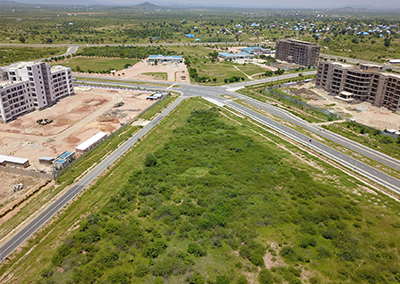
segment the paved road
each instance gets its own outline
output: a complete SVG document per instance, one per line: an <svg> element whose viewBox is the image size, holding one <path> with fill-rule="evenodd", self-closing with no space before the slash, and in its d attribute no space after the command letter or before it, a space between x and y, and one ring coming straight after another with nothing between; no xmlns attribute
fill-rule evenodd
<svg viewBox="0 0 400 284"><path fill-rule="evenodd" d="M51 218L87 186L93 181L105 170L122 155L150 130L156 125L178 105L183 101L185 97L181 96L159 115L122 145L113 152L99 164L89 172L80 180L67 191L67 192L54 202L45 210L31 222L20 231L0 248L0 254L4 259L8 256L28 239L33 234L38 230Z"/></svg>

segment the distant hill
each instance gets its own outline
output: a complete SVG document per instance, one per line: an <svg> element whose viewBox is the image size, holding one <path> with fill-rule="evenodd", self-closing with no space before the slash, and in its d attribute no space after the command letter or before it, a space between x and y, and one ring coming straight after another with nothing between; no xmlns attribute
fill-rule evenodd
<svg viewBox="0 0 400 284"><path fill-rule="evenodd" d="M364 7L355 7L348 6L339 8L335 9L331 9L335 11L348 12L364 12L368 11L368 9Z"/></svg>
<svg viewBox="0 0 400 284"><path fill-rule="evenodd" d="M132 6L135 8L142 9L159 9L160 7L154 4L148 2L144 2L144 3Z"/></svg>
<svg viewBox="0 0 400 284"><path fill-rule="evenodd" d="M8 1L0 0L0 6L18 6L23 5L25 4L18 3L14 1Z"/></svg>

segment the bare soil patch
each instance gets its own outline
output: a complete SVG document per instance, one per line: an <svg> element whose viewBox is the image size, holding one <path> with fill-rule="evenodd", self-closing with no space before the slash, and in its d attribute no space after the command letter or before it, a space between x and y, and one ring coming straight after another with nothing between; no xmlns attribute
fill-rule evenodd
<svg viewBox="0 0 400 284"><path fill-rule="evenodd" d="M87 89L76 87L75 91L76 95L62 99L56 105L40 111L35 111L20 117L14 121L6 124L0 124L0 154L7 155L29 159L30 165L26 170L43 171L48 173L52 170L50 165L39 164L39 158L43 156L55 157L66 150L74 151L75 147L88 139L99 131L108 132L117 130L124 123L134 118L155 102L145 99L150 93L123 90L93 89ZM12 194L12 185L23 183L25 188L37 184L41 181L30 177L11 176L5 173L0 173L0 205L22 195L27 190ZM125 115L122 117L101 117L105 112L116 109ZM36 123L37 120L43 118L53 119L52 123L44 126ZM123 107L113 108L117 102L124 102Z"/></svg>
<svg viewBox="0 0 400 284"><path fill-rule="evenodd" d="M356 104L344 102L333 97L335 96L329 96L329 93L321 89L315 88L315 83L312 82L300 85L294 85L293 88L300 89L308 89L312 88L312 92L316 94L318 97L322 97L324 100L319 99L315 100L309 100L308 104L329 110L346 118L352 118L360 123L380 130L389 129L393 129L397 130L400 129L400 115L382 107L376 107L367 102L356 103Z"/></svg>

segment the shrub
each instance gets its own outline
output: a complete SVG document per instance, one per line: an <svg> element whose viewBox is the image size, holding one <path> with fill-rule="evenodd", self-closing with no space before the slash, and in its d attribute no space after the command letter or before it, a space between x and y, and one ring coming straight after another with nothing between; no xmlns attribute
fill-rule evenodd
<svg viewBox="0 0 400 284"><path fill-rule="evenodd" d="M217 276L215 284L229 284L231 283L229 279L225 276Z"/></svg>
<svg viewBox="0 0 400 284"><path fill-rule="evenodd" d="M310 246L315 247L316 245L316 240L314 238L310 237L304 237L306 238L302 238L299 242L299 246L302 248L306 248Z"/></svg>
<svg viewBox="0 0 400 284"><path fill-rule="evenodd" d="M147 167L151 167L156 165L157 164L157 160L153 153L147 153L146 156L144 163L145 166Z"/></svg>
<svg viewBox="0 0 400 284"><path fill-rule="evenodd" d="M259 274L258 276L258 280L260 284L273 284L274 282L273 276L270 270L266 269L262 269Z"/></svg>
<svg viewBox="0 0 400 284"><path fill-rule="evenodd" d="M321 234L324 238L329 239L333 239L337 234L335 230L331 228L329 228L327 229L322 231Z"/></svg>
<svg viewBox="0 0 400 284"><path fill-rule="evenodd" d="M206 255L206 251L197 243L193 242L189 244L188 249L188 253L195 255L197 257L201 257Z"/></svg>
<svg viewBox="0 0 400 284"><path fill-rule="evenodd" d="M296 254L292 247L286 246L284 246L279 253L281 257L282 257L287 260L292 261L296 260L297 255Z"/></svg>
<svg viewBox="0 0 400 284"><path fill-rule="evenodd" d="M153 282L155 283L153 284L163 284L164 282L163 278L160 276L159 276L155 278Z"/></svg>
<svg viewBox="0 0 400 284"><path fill-rule="evenodd" d="M156 258L157 257L165 251L167 247L167 245L165 241L161 239L158 239L146 249L146 255L152 258Z"/></svg>
<svg viewBox="0 0 400 284"><path fill-rule="evenodd" d="M203 277L199 272L195 271L192 276L187 278L186 281L187 283L192 284L204 284L204 279Z"/></svg>

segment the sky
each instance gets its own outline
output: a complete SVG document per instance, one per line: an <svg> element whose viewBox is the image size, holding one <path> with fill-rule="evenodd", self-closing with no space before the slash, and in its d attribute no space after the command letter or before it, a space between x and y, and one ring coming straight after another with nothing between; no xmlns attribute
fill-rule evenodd
<svg viewBox="0 0 400 284"><path fill-rule="evenodd" d="M147 0L147 1L161 6L175 4L203 6L207 5L214 6L239 7L247 7L274 8L311 8L315 9L322 8L339 8L351 6L356 8L365 7L371 9L396 9L400 8L400 0L387 0L378 3L376 0L334 0L336 1L328 0L283 0L279 1L265 0L254 0L249 2L236 0L217 0L219 1L211 0ZM87 4L100 3L108 4L113 3L119 5L134 5L142 3L146 1L134 0L91 0L83 2ZM14 0L19 3L42 4L66 4L66 1L56 0ZM67 4L72 5L82 4L82 1L78 0L70 0Z"/></svg>

